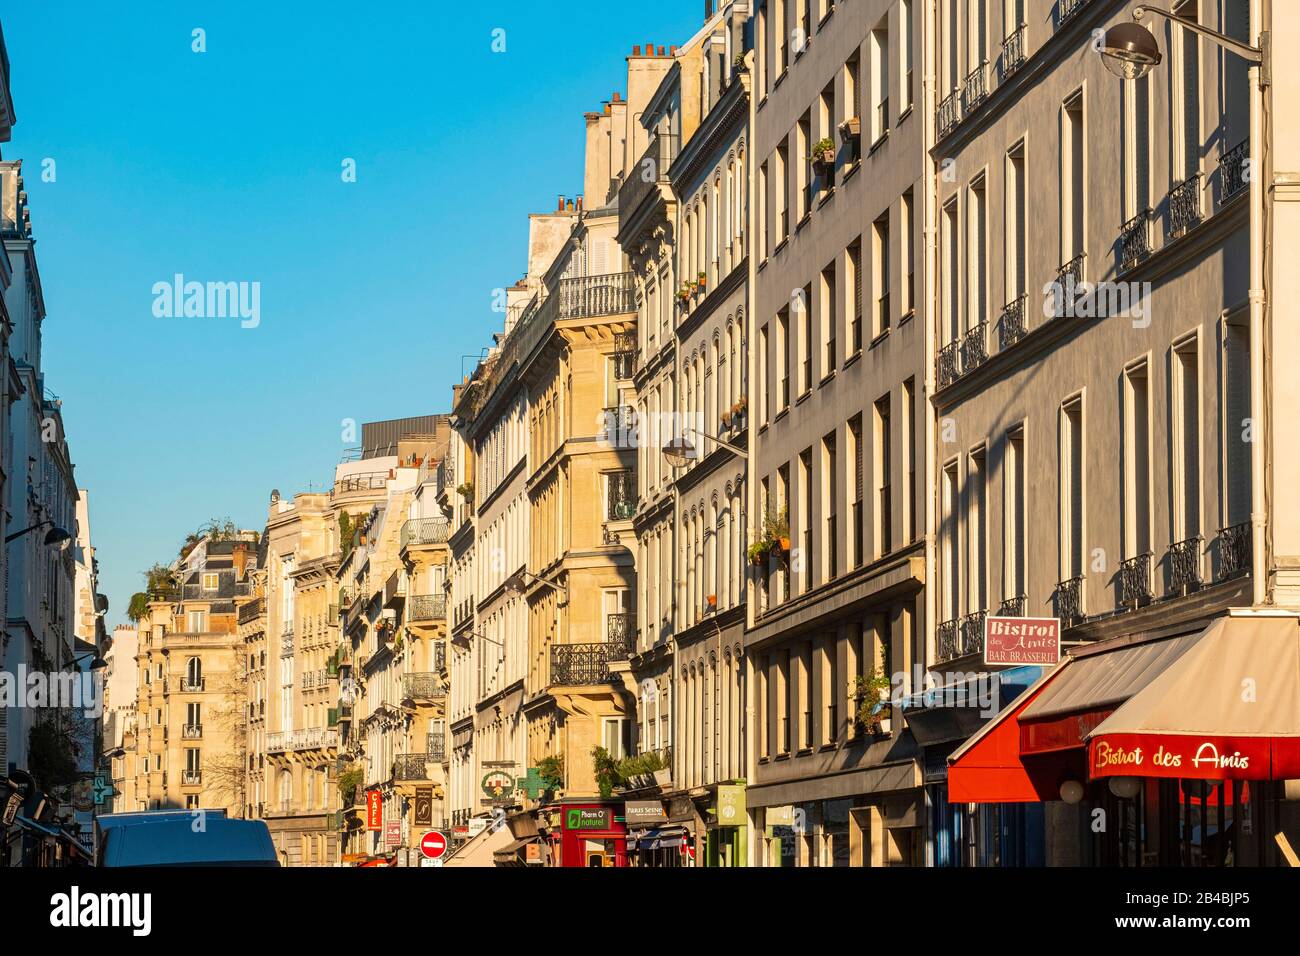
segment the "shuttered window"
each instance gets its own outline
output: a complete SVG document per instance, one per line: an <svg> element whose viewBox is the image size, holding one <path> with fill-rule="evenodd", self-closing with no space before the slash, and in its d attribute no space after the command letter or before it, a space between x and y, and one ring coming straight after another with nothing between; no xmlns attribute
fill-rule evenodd
<svg viewBox="0 0 1300 956"><path fill-rule="evenodd" d="M1228 325L1225 360L1225 419L1223 432L1226 445L1225 454L1227 470L1227 526L1245 523L1250 518L1252 465L1251 446L1247 440L1250 414L1250 329L1244 325Z"/></svg>
<svg viewBox="0 0 1300 956"><path fill-rule="evenodd" d="M1082 575L1085 561L1083 534L1084 482L1083 450L1083 407L1081 398L1074 398L1062 407L1063 449L1062 475L1063 479L1063 570L1065 580Z"/></svg>
<svg viewBox="0 0 1300 956"><path fill-rule="evenodd" d="M1192 341L1175 348L1178 422L1176 429L1178 461L1176 490L1180 493L1177 511L1181 524L1179 540L1185 540L1201 533L1200 458L1199 437L1200 427L1198 355L1196 340Z"/></svg>

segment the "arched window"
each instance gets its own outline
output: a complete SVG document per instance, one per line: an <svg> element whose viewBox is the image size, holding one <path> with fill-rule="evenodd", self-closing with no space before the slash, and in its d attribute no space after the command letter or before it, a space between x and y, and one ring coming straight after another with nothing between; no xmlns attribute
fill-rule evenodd
<svg viewBox="0 0 1300 956"><path fill-rule="evenodd" d="M197 657L191 657L187 660L186 667L186 681L188 687L195 688L201 688L203 679L201 660Z"/></svg>

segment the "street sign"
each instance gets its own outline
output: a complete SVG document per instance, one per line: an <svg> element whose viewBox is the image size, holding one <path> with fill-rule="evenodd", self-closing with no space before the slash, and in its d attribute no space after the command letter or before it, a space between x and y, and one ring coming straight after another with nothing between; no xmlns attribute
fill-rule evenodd
<svg viewBox="0 0 1300 956"><path fill-rule="evenodd" d="M448 843L446 835L439 831L433 830L424 834L420 843L420 849L425 856L432 860L438 860L445 854L448 848Z"/></svg>
<svg viewBox="0 0 1300 956"><path fill-rule="evenodd" d="M415 791L414 812L414 826L432 826L433 787L417 787Z"/></svg>

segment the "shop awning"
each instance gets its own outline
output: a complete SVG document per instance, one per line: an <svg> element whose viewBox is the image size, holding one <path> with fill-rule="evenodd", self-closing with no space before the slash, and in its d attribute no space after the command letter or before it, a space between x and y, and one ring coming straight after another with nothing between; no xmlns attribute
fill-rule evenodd
<svg viewBox="0 0 1300 956"><path fill-rule="evenodd" d="M1276 780L1300 777L1300 616L1280 613L1234 612L1210 625L1193 645L1136 692L1087 735L1089 772L1092 777L1129 776L1227 780Z"/></svg>

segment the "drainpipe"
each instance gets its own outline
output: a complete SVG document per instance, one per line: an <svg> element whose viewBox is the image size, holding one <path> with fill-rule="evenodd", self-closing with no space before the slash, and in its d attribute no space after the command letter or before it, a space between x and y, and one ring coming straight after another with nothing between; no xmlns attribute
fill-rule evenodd
<svg viewBox="0 0 1300 956"><path fill-rule="evenodd" d="M1251 494L1252 602L1256 607L1272 602L1266 542L1267 520L1272 493L1270 472L1272 457L1266 444L1273 439L1266 402L1265 376L1270 374L1265 362L1267 293L1272 257L1271 238L1265 230L1265 215L1272 221L1272 201L1265 188L1273 183L1272 157L1264 128L1263 111L1268 103L1270 82L1268 52L1265 48L1265 62L1252 68L1256 82L1251 85L1249 161L1254 165L1249 186L1250 216L1250 306L1251 363L1252 477ZM1261 48L1264 8L1264 0L1251 0L1250 18L1254 28L1253 44ZM1267 28L1271 33L1271 4Z"/></svg>

